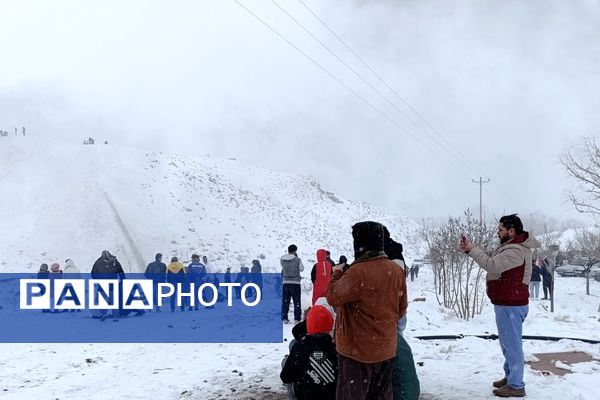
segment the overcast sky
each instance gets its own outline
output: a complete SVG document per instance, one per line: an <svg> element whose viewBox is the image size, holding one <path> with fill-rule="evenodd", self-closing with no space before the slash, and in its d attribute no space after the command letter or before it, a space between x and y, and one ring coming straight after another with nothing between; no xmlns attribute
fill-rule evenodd
<svg viewBox="0 0 600 400"><path fill-rule="evenodd" d="M350 53L298 0L275 0L356 72L350 71L270 1L239 1L323 67L318 67L233 1L0 1L0 128L12 132L14 126L26 125L31 133L79 143L88 136L113 143L182 154L223 156L281 171L315 176L326 187L345 198L364 200L393 212L414 217L445 216L478 207L479 187L470 181L481 176L492 180L483 187L487 214L542 212L554 216L577 216L563 195L570 185L557 162L558 155L582 136L600 133L600 2L595 0L551 1L464 0L430 1L303 1L421 116L415 115L409 107Z"/></svg>

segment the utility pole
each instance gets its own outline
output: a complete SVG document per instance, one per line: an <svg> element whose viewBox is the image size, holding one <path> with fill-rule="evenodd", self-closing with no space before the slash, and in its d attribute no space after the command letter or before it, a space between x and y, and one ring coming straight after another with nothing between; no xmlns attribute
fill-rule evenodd
<svg viewBox="0 0 600 400"><path fill-rule="evenodd" d="M480 205L480 225L483 225L483 213L482 196L482 192L483 184L485 183L489 183L490 181L490 179L488 179L484 181L481 176L480 178L479 176L479 180L472 180L472 183L476 183L479 184L480 192Z"/></svg>

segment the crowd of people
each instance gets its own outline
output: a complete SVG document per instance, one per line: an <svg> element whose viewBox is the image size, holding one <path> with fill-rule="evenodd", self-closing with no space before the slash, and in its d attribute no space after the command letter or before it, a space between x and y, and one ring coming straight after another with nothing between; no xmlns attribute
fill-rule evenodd
<svg viewBox="0 0 600 400"><path fill-rule="evenodd" d="M180 284L181 290L188 292L193 282L196 288L205 283L211 283L219 288L219 280L206 255L201 258L198 254L192 254L190 262L185 265L175 256L171 258L169 264L164 264L162 253L157 253L153 262L149 263L144 273L145 278L152 280L154 285L153 296L154 312L162 312L161 308L158 304L158 283L170 283L174 285L175 291L170 297L170 310L175 313L177 298L177 284ZM91 278L125 280L126 275L119 260L107 250L104 250L91 268ZM263 287L262 267L259 260L252 260L252 267L241 266L234 280L232 277L231 268L227 268L224 277L224 282L234 282L243 285L247 283L255 283L259 288ZM64 265L64 271L58 262L52 263L50 267L45 263L41 265L37 274L37 279L54 279L61 278L63 274L68 274L69 279L77 279L81 274L80 270L71 259L66 259ZM125 310L121 307L113 310L93 310L92 318L104 321L108 316L109 311L115 321L132 313L138 317L144 314L145 310ZM184 296L179 307L181 311L199 311L199 303L191 304L189 297ZM241 287L235 287L235 298L241 298ZM219 291L217 301L221 302L225 300L225 294ZM57 313L65 310L48 309L42 311ZM205 308L212 309L212 305Z"/></svg>
<svg viewBox="0 0 600 400"><path fill-rule="evenodd" d="M287 254L281 257L283 279L282 320L287 324L290 300L294 301L294 319L296 323L292 331L294 339L290 344L290 353L282 362L281 380L288 385L288 398L293 399L342 399L355 400L378 399L419 399L420 387L410 347L402 336L406 325L407 300L406 271L401 244L394 241L385 227L377 222L368 221L355 224L352 228L355 262L349 263L343 255L335 266L325 248L317 251L317 261L311 274L313 285L312 303L301 322L300 275L304 267L297 254L297 246L290 244ZM539 242L523 229L523 224L516 214L500 217L497 234L501 244L492 251L484 251L476 246L463 234L457 246L481 268L486 271L486 291L493 305L501 350L504 357L504 377L492 383L492 394L501 397L522 397L526 395L523 377L525 364L522 343L522 325L528 313L529 297L539 297L539 283L543 278L545 299L552 295L552 282L547 263L542 258L533 263L532 250L539 246ZM408 272L416 275L416 270Z"/></svg>
<svg viewBox="0 0 600 400"><path fill-rule="evenodd" d="M284 357L280 378L287 385L289 399L419 399L420 388L411 349L402 336L406 323L407 297L406 274L402 245L392 239L386 227L377 222L365 221L354 225L352 231L355 261L350 264L346 256L340 256L338 263L333 262L330 253L324 249L317 250L315 263L311 271L313 285L312 302L303 319L300 293L303 264L297 253L297 245L290 245L280 260L283 278L282 321L287 324L290 302L294 302L294 327L289 356Z"/></svg>
<svg viewBox="0 0 600 400"><path fill-rule="evenodd" d="M311 269L312 293L310 307L303 313L301 301L301 285L304 266L298 255L298 247L292 243L280 259L281 271L281 321L289 324L289 307L293 303L294 328L289 355L283 360L280 378L287 385L289 399L413 400L419 397L420 387L410 346L402 336L407 322L407 269L404 261L402 245L392 239L387 228L379 223L365 220L352 226L354 261L350 263L344 254L334 263L328 250L316 250L316 262ZM499 246L492 251L483 251L463 235L457 247L486 272L486 290L494 309L500 346L504 357L504 378L492 382L494 395L501 397L525 397L522 327L528 312L529 298L538 299L541 280L545 299L552 297L553 283L547 260L540 257L534 260L531 250L539 246L539 242L525 230L519 217L515 214L501 217L498 226ZM156 284L163 282L199 285L209 279L209 262L194 253L188 266L173 257L168 265L162 262L163 255L158 253L146 269L145 276ZM92 277L99 276L125 279L125 273L117 258L104 250L92 267ZM262 267L258 260L253 260L251 268L242 267L234 282L254 282L262 288ZM58 279L63 272L57 262L50 265L42 264L37 278ZM78 274L79 270L71 259L66 259L64 273ZM181 311L191 311L198 308L183 302ZM175 296L171 296L170 311L175 312ZM224 280L231 282L231 271L228 267ZM120 310L113 310L113 316L118 319Z"/></svg>

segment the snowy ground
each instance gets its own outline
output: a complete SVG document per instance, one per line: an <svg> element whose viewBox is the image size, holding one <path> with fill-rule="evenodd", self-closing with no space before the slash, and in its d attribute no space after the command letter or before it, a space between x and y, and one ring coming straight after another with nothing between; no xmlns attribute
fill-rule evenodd
<svg viewBox="0 0 600 400"><path fill-rule="evenodd" d="M279 344L261 345L154 344L136 345L114 344L24 345L0 344L0 399L112 399L117 398L140 399L285 399L284 390L279 380L280 362L287 349L287 341ZM416 361L424 364L417 367L422 388L422 399L492 399L490 382L502 376L502 359L498 342L472 338L453 341L418 341L414 336L442 334L478 334L495 332L492 307L487 305L482 315L469 322L463 322L438 306L432 291L432 279L430 271L424 268L415 282L409 282L409 298L426 297L426 302L410 302L407 338L413 349ZM580 278L557 278L557 312L552 314L544 308L547 302L532 302L524 334L580 337L600 340L600 326L596 312L600 298L600 283L592 281L592 296L585 296L585 281ZM525 379L529 399L597 399L595 391L600 380L600 361L575 365L574 372L563 377L544 376L526 367ZM547 342L525 341L524 346L527 358L533 353L575 350L585 351L600 359L600 346L574 341ZM291 339L291 326L284 326L285 340Z"/></svg>

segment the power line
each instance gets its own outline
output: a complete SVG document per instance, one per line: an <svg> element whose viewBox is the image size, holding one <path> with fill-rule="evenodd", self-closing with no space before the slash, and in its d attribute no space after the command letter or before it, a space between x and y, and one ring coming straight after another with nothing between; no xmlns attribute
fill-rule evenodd
<svg viewBox="0 0 600 400"><path fill-rule="evenodd" d="M484 181L481 176L480 178L479 176L479 180L472 180L472 183L475 183L479 184L480 194L480 221L480 225L483 225L483 206L482 191L483 185L484 183L488 183L492 180L488 179Z"/></svg>
<svg viewBox="0 0 600 400"><path fill-rule="evenodd" d="M470 167L478 171L479 169L470 159L461 154L460 150L458 149L440 133L415 109L379 74L358 54L332 29L302 0L298 0L304 7L310 13L357 59L365 67L381 82L397 97L437 135L449 145L460 156L463 161L466 160L470 165Z"/></svg>
<svg viewBox="0 0 600 400"><path fill-rule="evenodd" d="M435 143L437 139L433 137L430 133L415 122L405 111L400 108L359 73L340 57L307 28L297 19L293 16L276 1L275 0L271 0L274 5L278 8L292 20L305 32L309 35L326 50L332 55L349 70L378 95L397 111L399 112L418 129L422 131L427 136ZM438 143L441 147L449 156L454 158L467 167L468 172L472 167L466 163L464 159L449 150L444 146Z"/></svg>
<svg viewBox="0 0 600 400"><path fill-rule="evenodd" d="M449 161L428 145L407 130L399 123L358 93L344 82L329 71L297 46L274 28L244 5L238 0L233 1L274 33L315 65L333 79L370 107L395 126L400 129L410 137L454 168L456 173L463 174L453 163Z"/></svg>
<svg viewBox="0 0 600 400"><path fill-rule="evenodd" d="M458 169L456 165L449 161L439 153L403 127L403 126L365 98L320 64L274 28L244 5L239 2L239 0L235 0L233 1L274 33L315 65L333 79L370 107L379 114L414 140L451 166L456 172L462 176L463 172Z"/></svg>

